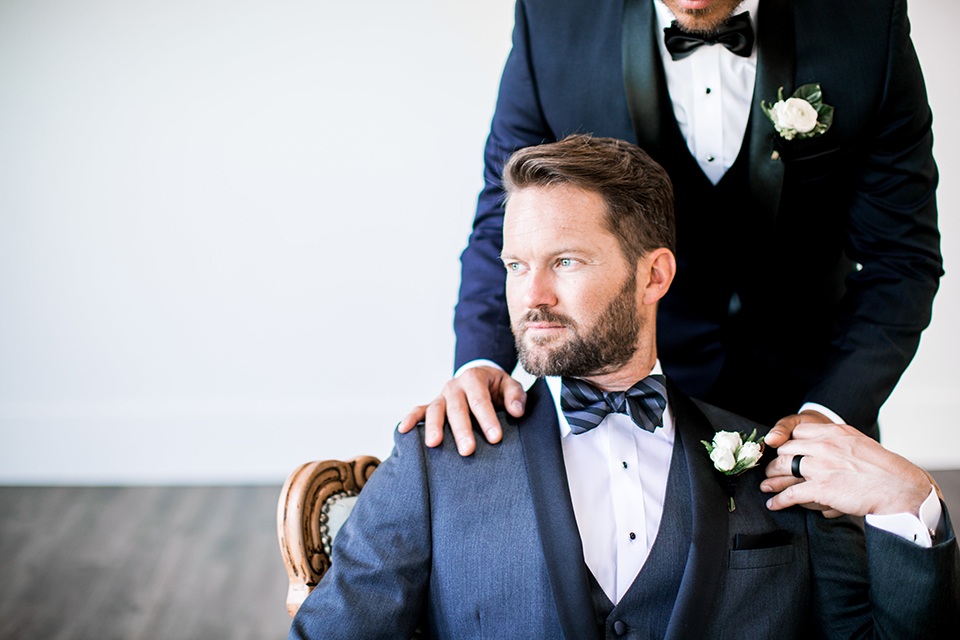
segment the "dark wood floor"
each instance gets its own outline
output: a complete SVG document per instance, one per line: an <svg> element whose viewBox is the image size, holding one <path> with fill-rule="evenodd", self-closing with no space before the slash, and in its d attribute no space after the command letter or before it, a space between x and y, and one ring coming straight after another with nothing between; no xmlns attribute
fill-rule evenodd
<svg viewBox="0 0 960 640"><path fill-rule="evenodd" d="M268 640L285 638L290 623L285 608L286 577L276 540L275 515L279 486L253 487L160 487L154 488L0 487L0 640ZM960 471L934 472L953 514L960 514Z"/></svg>
<svg viewBox="0 0 960 640"><path fill-rule="evenodd" d="M280 486L248 487L79 488L75 487L26 488L0 487L0 639L5 640L239 640L285 639L290 621L285 609L286 578L276 537L275 513Z"/></svg>

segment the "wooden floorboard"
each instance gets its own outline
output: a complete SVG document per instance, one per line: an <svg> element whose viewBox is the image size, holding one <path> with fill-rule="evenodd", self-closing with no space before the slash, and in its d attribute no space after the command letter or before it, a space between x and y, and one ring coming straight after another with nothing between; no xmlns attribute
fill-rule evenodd
<svg viewBox="0 0 960 640"><path fill-rule="evenodd" d="M290 625L284 603L287 582L276 539L275 512L279 486L251 487L0 487L0 640L283 640ZM954 518L960 513L960 470L934 472Z"/></svg>
<svg viewBox="0 0 960 640"><path fill-rule="evenodd" d="M172 487L154 488L0 487L0 640L206 640L285 639L290 621L285 609L286 578L276 538L275 513L280 486L261 487Z"/></svg>

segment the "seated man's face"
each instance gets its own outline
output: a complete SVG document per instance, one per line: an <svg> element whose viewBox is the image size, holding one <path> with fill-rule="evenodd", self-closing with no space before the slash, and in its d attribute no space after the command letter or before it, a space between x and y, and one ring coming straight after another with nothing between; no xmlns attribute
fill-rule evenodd
<svg viewBox="0 0 960 640"><path fill-rule="evenodd" d="M521 363L527 371L537 376L562 375L582 377L614 372L624 366L637 350L638 338L644 320L639 310L636 267L628 267L617 239L605 226L605 203L599 194L571 186L562 185L549 188L533 187L522 189L511 195L506 206L502 258L507 269L506 292L512 327Z"/></svg>

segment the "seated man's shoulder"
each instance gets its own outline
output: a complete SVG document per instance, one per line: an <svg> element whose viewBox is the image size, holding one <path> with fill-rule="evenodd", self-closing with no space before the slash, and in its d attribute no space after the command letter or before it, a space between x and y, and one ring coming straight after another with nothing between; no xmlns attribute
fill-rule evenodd
<svg viewBox="0 0 960 640"><path fill-rule="evenodd" d="M419 422L414 429L406 433L395 432L395 443L397 447L420 447L429 455L443 458L452 457L456 459L467 460L489 456L502 455L502 451L516 447L519 441L517 419L513 418L503 410L498 410L497 415L502 432L502 437L499 442L492 444L488 442L479 424L471 414L473 433L476 445L473 455L464 457L460 455L449 422L444 423L444 436L442 441L437 447L429 447L424 444L425 432L425 422Z"/></svg>

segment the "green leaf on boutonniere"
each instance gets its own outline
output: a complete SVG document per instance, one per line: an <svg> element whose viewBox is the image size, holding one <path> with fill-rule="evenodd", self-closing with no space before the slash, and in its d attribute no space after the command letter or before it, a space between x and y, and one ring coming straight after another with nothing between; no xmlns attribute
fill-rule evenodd
<svg viewBox="0 0 960 640"><path fill-rule="evenodd" d="M822 91L820 85L815 83L803 85L796 90L791 97L802 99L812 104L822 103ZM781 89L781 96L782 94L782 87Z"/></svg>

